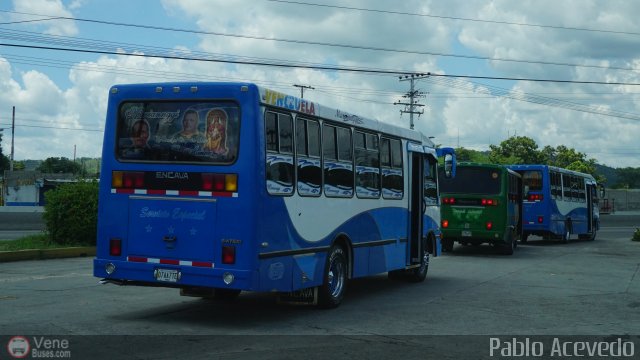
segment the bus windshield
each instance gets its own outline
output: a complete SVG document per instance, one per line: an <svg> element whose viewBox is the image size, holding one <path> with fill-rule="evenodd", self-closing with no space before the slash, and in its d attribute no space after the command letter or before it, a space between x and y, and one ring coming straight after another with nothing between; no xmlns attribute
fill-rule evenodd
<svg viewBox="0 0 640 360"><path fill-rule="evenodd" d="M500 171L495 169L478 167L458 166L457 173L455 178L445 178L443 168L439 168L440 190L443 193L458 193L473 194L494 195L500 193L501 183Z"/></svg>
<svg viewBox="0 0 640 360"><path fill-rule="evenodd" d="M236 103L212 101L206 102L148 101L150 102L125 102L120 106L118 116L116 155L119 161L167 162L201 163L212 164L232 164L237 158L239 142L239 108Z"/></svg>

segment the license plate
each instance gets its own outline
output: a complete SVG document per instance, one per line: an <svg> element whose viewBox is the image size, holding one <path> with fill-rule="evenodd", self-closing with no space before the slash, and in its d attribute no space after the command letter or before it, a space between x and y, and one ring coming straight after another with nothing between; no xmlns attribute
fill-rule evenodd
<svg viewBox="0 0 640 360"><path fill-rule="evenodd" d="M178 270L168 269L155 269L154 273L156 280L166 282L176 282L178 281L180 276L180 272Z"/></svg>
<svg viewBox="0 0 640 360"><path fill-rule="evenodd" d="M463 230L461 235L464 237L470 237L472 236L472 232L467 230Z"/></svg>

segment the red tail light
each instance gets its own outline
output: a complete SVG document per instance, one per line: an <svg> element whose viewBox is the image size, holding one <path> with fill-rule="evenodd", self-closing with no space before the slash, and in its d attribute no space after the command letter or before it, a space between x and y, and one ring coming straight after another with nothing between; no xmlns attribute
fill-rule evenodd
<svg viewBox="0 0 640 360"><path fill-rule="evenodd" d="M541 194L529 194L528 197L528 201L542 201L543 199L543 195Z"/></svg>
<svg viewBox="0 0 640 360"><path fill-rule="evenodd" d="M498 205L498 201L494 199L481 199L481 205L486 206L496 206Z"/></svg>
<svg viewBox="0 0 640 360"><path fill-rule="evenodd" d="M538 216L538 223L543 223L544 220L543 216Z"/></svg>
<svg viewBox="0 0 640 360"><path fill-rule="evenodd" d="M112 256L119 256L122 254L121 247L121 239L115 238L114 239L110 239L109 246L109 254Z"/></svg>
<svg viewBox="0 0 640 360"><path fill-rule="evenodd" d="M234 264L236 260L236 254L235 249L237 249L233 246L223 246L222 249L222 263L225 264Z"/></svg>
<svg viewBox="0 0 640 360"><path fill-rule="evenodd" d="M487 230L491 230L493 226L492 221L491 223L490 221L486 223L486 228Z"/></svg>
<svg viewBox="0 0 640 360"><path fill-rule="evenodd" d="M137 189L144 188L145 179L144 178L144 172L134 172L112 171L112 187L117 188Z"/></svg>
<svg viewBox="0 0 640 360"><path fill-rule="evenodd" d="M448 198L446 197L442 199L444 204L448 204L451 205L455 204L455 198Z"/></svg>
<svg viewBox="0 0 640 360"><path fill-rule="evenodd" d="M442 220L442 227L444 228L448 228L449 224L449 221L447 220Z"/></svg>
<svg viewBox="0 0 640 360"><path fill-rule="evenodd" d="M202 176L202 190L209 191L215 191L220 192L224 191L233 192L237 191L237 174L225 174L203 173Z"/></svg>

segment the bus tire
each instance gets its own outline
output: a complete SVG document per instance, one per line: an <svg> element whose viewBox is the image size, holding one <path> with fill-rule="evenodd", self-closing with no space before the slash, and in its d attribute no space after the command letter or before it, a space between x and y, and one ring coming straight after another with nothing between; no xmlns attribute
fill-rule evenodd
<svg viewBox="0 0 640 360"><path fill-rule="evenodd" d="M318 290L318 306L327 309L339 306L345 294L347 282L347 271L348 267L347 258L344 250L342 247L334 245L330 250L325 263L325 269L323 279L323 283Z"/></svg>
<svg viewBox="0 0 640 360"><path fill-rule="evenodd" d="M529 234L525 233L523 233L521 238L520 241L520 242L524 244L527 243L528 238Z"/></svg>
<svg viewBox="0 0 640 360"><path fill-rule="evenodd" d="M218 300L225 300L227 301L232 300L238 297L242 290L236 289L216 288L214 291L214 298Z"/></svg>
<svg viewBox="0 0 640 360"><path fill-rule="evenodd" d="M507 238L504 245L500 249L502 254L505 255L511 255L514 253L516 240L514 236L512 231L509 229L506 233Z"/></svg>
<svg viewBox="0 0 640 360"><path fill-rule="evenodd" d="M429 266L430 255L427 246L427 242L423 238L422 245L422 252L421 257L420 266L416 268L410 270L408 274L408 281L417 283L424 281L427 275L428 270Z"/></svg>
<svg viewBox="0 0 640 360"><path fill-rule="evenodd" d="M583 234L581 234L577 237L581 240L584 240L591 241L595 240L597 233L598 232L594 229L591 233Z"/></svg>
<svg viewBox="0 0 640 360"><path fill-rule="evenodd" d="M453 251L454 243L453 239L442 239L442 249L447 252L451 252Z"/></svg>

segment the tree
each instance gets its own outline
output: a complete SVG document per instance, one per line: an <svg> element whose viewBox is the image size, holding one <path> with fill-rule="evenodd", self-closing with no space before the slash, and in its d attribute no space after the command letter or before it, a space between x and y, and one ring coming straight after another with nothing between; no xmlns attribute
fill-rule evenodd
<svg viewBox="0 0 640 360"><path fill-rule="evenodd" d="M640 188L640 168L635 168L627 167L625 168L621 168L616 170L618 177L618 187L623 188Z"/></svg>
<svg viewBox="0 0 640 360"><path fill-rule="evenodd" d="M465 147L460 147L455 149L456 159L459 162L470 162L485 163L489 163L488 156L484 153L479 151L463 148Z"/></svg>
<svg viewBox="0 0 640 360"><path fill-rule="evenodd" d="M6 156L4 155L1 144L2 142L2 132L0 132L0 176L2 176L5 170L9 170L10 168L10 159Z"/></svg>
<svg viewBox="0 0 640 360"><path fill-rule="evenodd" d="M605 177L597 173L596 166L596 159L588 159L585 153L579 152L572 148L568 148L562 144L554 148L547 146L541 151L548 156L548 164L554 166L584 173L591 174L600 183L607 181Z"/></svg>
<svg viewBox="0 0 640 360"><path fill-rule="evenodd" d="M499 146L490 145L489 161L498 164L545 164L547 160L544 153L538 150L538 146L533 139L525 136L514 136L501 142Z"/></svg>
<svg viewBox="0 0 640 360"><path fill-rule="evenodd" d="M71 173L76 174L80 173L81 169L81 165L72 161L67 158L63 157L50 157L43 161L37 169L39 171L43 173Z"/></svg>

